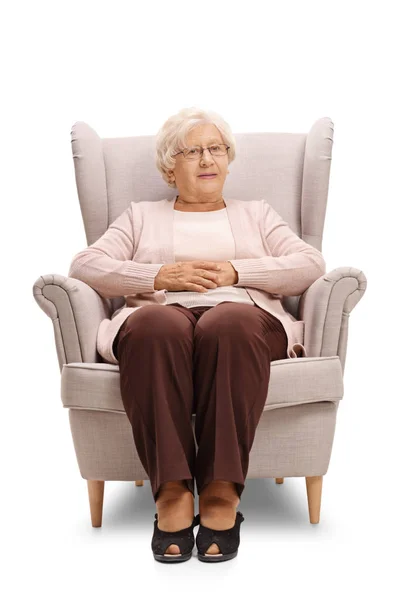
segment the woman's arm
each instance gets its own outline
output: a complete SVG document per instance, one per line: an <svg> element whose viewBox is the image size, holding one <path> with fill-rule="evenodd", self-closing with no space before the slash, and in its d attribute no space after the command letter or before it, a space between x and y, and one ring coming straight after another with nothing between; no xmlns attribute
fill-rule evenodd
<svg viewBox="0 0 400 600"><path fill-rule="evenodd" d="M130 205L109 227L105 233L94 243L74 256L69 269L68 276L83 281L106 298L125 296L136 293L154 292L154 279L163 264L144 264L135 262L131 259L134 247L132 219L132 210Z"/></svg>
<svg viewBox="0 0 400 600"><path fill-rule="evenodd" d="M266 256L259 258L229 260L238 274L238 281L234 285L241 287L245 286L257 288L270 293L286 296L300 295L316 280L326 272L326 264L321 252L301 239L266 201L262 199L263 205L262 215L264 235L272 256Z"/></svg>

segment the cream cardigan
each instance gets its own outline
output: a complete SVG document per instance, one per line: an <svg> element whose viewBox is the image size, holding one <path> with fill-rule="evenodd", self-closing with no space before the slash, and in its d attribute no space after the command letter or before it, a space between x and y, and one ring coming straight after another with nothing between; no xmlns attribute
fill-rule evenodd
<svg viewBox="0 0 400 600"><path fill-rule="evenodd" d="M186 247L187 260L229 260L238 274L238 282L232 286L201 292L178 292L182 296L163 290L154 290L154 280L159 270L164 264L177 262L184 253L181 238L178 245L177 226L182 227L181 212L174 209L176 197L155 201L132 202L97 241L74 256L70 266L68 276L85 282L105 298L125 296L125 305L114 312L110 319L104 319L100 324L97 337L97 350L104 360L113 364L119 364L112 351L113 342L122 324L131 313L145 305L177 302L193 306L193 295L199 297L198 305L211 305L222 301L220 293L225 292L224 299L241 301L245 289L247 302L249 297L257 305L274 315L282 322L288 337L287 358L294 358L307 355L304 345L304 322L296 320L284 307L281 301L282 296L300 295L317 279L327 272L325 261L320 252L297 236L275 210L264 200L243 201L224 197L227 211L216 211L227 218L220 228L228 222L230 226L232 247L235 251L233 258L226 258L226 243L221 246L216 235L207 237L207 245L195 244ZM206 216L200 214L199 222L207 223L212 211ZM236 287L243 288L240 293L233 293Z"/></svg>

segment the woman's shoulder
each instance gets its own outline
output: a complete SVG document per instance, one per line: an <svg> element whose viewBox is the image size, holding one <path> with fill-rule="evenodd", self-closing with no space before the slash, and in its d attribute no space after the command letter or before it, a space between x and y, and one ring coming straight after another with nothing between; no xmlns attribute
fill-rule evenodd
<svg viewBox="0 0 400 600"><path fill-rule="evenodd" d="M145 217L158 216L167 210L168 206L174 201L167 198L162 199L154 200L148 200L132 201L129 207L132 217L134 221L140 220Z"/></svg>
<svg viewBox="0 0 400 600"><path fill-rule="evenodd" d="M132 212L143 212L156 211L161 209L173 203L175 199L165 198L160 199L152 200L147 200L131 201L130 205Z"/></svg>
<svg viewBox="0 0 400 600"><path fill-rule="evenodd" d="M234 198L229 198L229 203L236 209L244 213L257 220L261 220L266 210L266 206L269 206L264 199L246 199L246 200L236 197Z"/></svg>

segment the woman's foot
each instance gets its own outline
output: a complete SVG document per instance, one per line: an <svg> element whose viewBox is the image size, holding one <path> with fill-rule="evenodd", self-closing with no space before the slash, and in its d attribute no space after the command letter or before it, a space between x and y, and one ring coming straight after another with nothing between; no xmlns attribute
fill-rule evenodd
<svg viewBox="0 0 400 600"><path fill-rule="evenodd" d="M201 525L217 530L225 530L234 527L236 520L236 509L240 502L235 483L221 480L214 480L204 488L199 496L199 503L200 521ZM207 554L219 554L220 550L217 544L213 543L207 550Z"/></svg>
<svg viewBox="0 0 400 600"><path fill-rule="evenodd" d="M194 516L194 499L193 495L183 481L172 481L162 485L156 501L158 516L158 526L161 531L177 531L191 526ZM171 544L166 550L165 554L181 554L179 546L175 544Z"/></svg>

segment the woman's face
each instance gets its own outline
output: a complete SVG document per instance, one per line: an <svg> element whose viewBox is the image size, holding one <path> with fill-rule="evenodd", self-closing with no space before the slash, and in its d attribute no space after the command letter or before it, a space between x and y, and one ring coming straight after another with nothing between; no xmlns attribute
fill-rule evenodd
<svg viewBox="0 0 400 600"><path fill-rule="evenodd" d="M181 152L176 157L176 164L174 169L167 172L170 174L170 180L175 182L179 191L179 196L183 198L187 201L206 201L210 202L221 198L223 188L227 173L228 165L228 154L221 156L214 156L210 154L209 150L205 150L200 158L193 160L187 160ZM198 126L190 131L187 137L187 147L198 146L206 148L215 143L225 143L220 132L216 126L212 124L203 124ZM203 173L215 173L217 176L210 179L198 177Z"/></svg>

